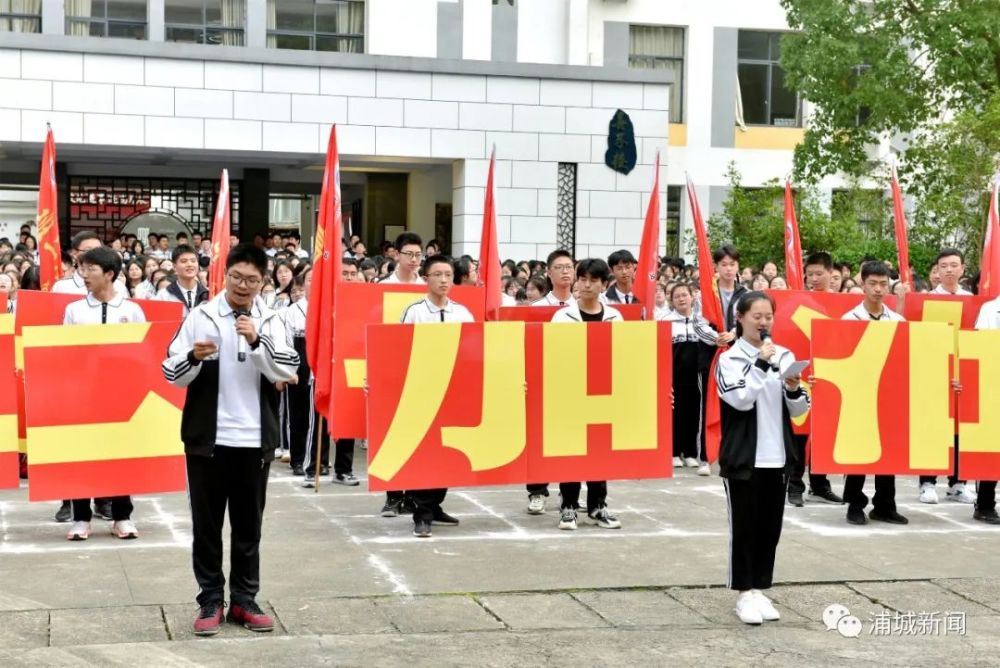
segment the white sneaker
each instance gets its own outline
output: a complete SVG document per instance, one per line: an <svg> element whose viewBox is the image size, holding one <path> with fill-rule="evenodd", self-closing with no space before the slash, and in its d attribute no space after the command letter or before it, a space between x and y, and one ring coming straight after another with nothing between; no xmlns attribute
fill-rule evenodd
<svg viewBox="0 0 1000 668"><path fill-rule="evenodd" d="M698 469L697 475L702 476L711 476L711 468L710 464L706 462L701 464Z"/></svg>
<svg viewBox="0 0 1000 668"><path fill-rule="evenodd" d="M88 539L90 534L90 522L78 521L74 521L67 535L67 539L71 541L83 541Z"/></svg>
<svg viewBox="0 0 1000 668"><path fill-rule="evenodd" d="M528 514L537 515L544 514L546 505L546 497L540 493L535 495L529 495L529 501L527 509Z"/></svg>
<svg viewBox="0 0 1000 668"><path fill-rule="evenodd" d="M673 459L673 466L676 468L683 467L684 464L682 459L678 456L674 456Z"/></svg>
<svg viewBox="0 0 1000 668"><path fill-rule="evenodd" d="M692 457L687 457L683 459L684 466L690 468L698 468L699 464L698 460Z"/></svg>
<svg viewBox="0 0 1000 668"><path fill-rule="evenodd" d="M932 504L938 504L938 496L936 490L936 486L932 483L925 482L921 484L920 488L919 501L923 503Z"/></svg>
<svg viewBox="0 0 1000 668"><path fill-rule="evenodd" d="M290 452L287 450L282 450L281 453L281 461L286 463L290 461Z"/></svg>
<svg viewBox="0 0 1000 668"><path fill-rule="evenodd" d="M558 526L559 530L577 530L577 512L571 508L564 508L561 512L561 517Z"/></svg>
<svg viewBox="0 0 1000 668"><path fill-rule="evenodd" d="M975 504L977 498L975 493L969 490L965 483L957 483L950 487L946 494L946 498L949 500L961 503L970 504Z"/></svg>
<svg viewBox="0 0 1000 668"><path fill-rule="evenodd" d="M776 621L780 620L780 613L774 606L771 600L760 590L751 590L761 616L764 621Z"/></svg>
<svg viewBox="0 0 1000 668"><path fill-rule="evenodd" d="M138 531L133 521L129 520L121 520L113 523L111 531L113 535L120 539L134 539L138 537Z"/></svg>
<svg viewBox="0 0 1000 668"><path fill-rule="evenodd" d="M763 620L756 598L751 592L747 592L739 594L734 610L741 621L746 624L754 625L758 625L762 624Z"/></svg>

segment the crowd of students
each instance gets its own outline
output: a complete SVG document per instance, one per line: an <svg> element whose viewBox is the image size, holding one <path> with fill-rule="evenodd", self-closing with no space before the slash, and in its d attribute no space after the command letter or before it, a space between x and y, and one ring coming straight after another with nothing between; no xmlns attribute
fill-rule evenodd
<svg viewBox="0 0 1000 668"><path fill-rule="evenodd" d="M793 434L788 419L808 409L809 399L797 374L786 374L795 357L769 339L775 303L764 291L788 289L775 261L759 268L741 267L739 250L726 244L713 253L713 271L725 320L720 332L702 316L699 270L676 258L662 258L653 305L643 305L645 317L670 323L673 343L674 467L695 469L698 476L712 475L705 447L704 418L711 361L721 349L716 379L723 408L723 443L718 467L725 482L731 522L730 585L740 592L735 611L744 622L757 623L781 616L762 592L769 587L785 504L801 508L806 501L847 505L846 521L860 526L872 520L898 524L909 522L896 510L894 476L876 476L872 512L865 514L864 476L846 476L842 499L824 474L806 473L806 437ZM239 246L241 262L253 276L227 277L227 290L244 292L253 331L231 304L218 309L235 314L238 334L253 335L268 321L287 352L281 352L268 337L270 362L295 369L294 375L273 368L276 410L273 454L310 488L321 475L340 485L359 485L353 470L354 440L336 440L331 473L329 436L314 408L311 371L305 359L305 333L312 276L310 259L296 235L276 233ZM94 232L76 234L63 258L64 275L52 291L82 295L66 309L65 324L140 321L143 314L127 298L172 300L183 304L186 328L193 312L211 313L206 279L212 244L198 234L150 235L145 243L128 234L105 246ZM501 267L504 305L558 306L552 322L615 322L623 319L616 304L639 304L633 292L637 259L625 249L604 258L575 259L571 251L559 249L542 261L505 261ZM428 294L404 311L401 323L471 322L469 310L448 297L452 286L479 283L478 263L470 256L453 259L440 253L439 243L406 231L372 257L357 236L345 241L342 281L425 284ZM858 304L842 317L861 321L901 321L902 303L909 290L889 263L869 258L856 269L821 251L807 256L803 270L807 289L858 295ZM580 504L582 482L559 481L559 530L576 530L582 512L586 523L607 529L621 529L621 521L609 510L607 481L587 481L585 506ZM460 522L442 509L447 489L388 491L380 514L387 518L412 513L414 536L429 537L435 524L456 526ZM112 532L121 539L138 537L129 498L88 500L66 500L56 518L73 522L68 539L87 540L93 513L113 521ZM0 238L0 292L8 295L8 311L16 310L18 289L38 289L37 254L28 228L16 245ZM945 248L937 258L926 280L915 280L916 291L958 295L973 294L978 280L966 275L961 252ZM946 499L975 505L974 520L1000 525L994 503L995 483L980 482L978 498L956 469L949 478ZM172 383L215 355L193 339L164 372ZM528 483L528 514L544 515L549 494L549 482ZM976 328L1000 328L1000 299L984 305ZM936 478L922 476L917 496L922 503L938 503ZM243 416L217 407L218 430L232 430ZM898 313L883 303L890 293L898 296ZM209 579L204 564L198 579L204 590ZM219 610L209 604L206 619L215 619ZM206 529L209 534L216 530L213 514ZM242 592L245 612L249 590ZM196 466L195 475L210 475ZM246 501L251 508L263 499Z"/></svg>

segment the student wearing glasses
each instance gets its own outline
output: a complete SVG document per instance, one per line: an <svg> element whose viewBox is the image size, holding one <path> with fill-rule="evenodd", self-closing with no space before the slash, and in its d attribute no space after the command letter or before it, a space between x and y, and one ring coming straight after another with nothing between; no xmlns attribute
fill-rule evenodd
<svg viewBox="0 0 1000 668"><path fill-rule="evenodd" d="M395 240L394 247L398 254L398 260L394 271L380 282L388 284L421 284L425 282L420 278L419 271L423 257L421 236L411 232L403 232Z"/></svg>

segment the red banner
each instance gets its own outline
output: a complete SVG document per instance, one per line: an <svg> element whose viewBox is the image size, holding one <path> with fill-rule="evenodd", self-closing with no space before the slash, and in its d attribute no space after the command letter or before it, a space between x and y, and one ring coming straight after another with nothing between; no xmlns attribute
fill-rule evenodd
<svg viewBox="0 0 1000 668"><path fill-rule="evenodd" d="M980 296L963 296L922 293L906 295L903 308L903 315L910 322L923 321L938 322L957 325L964 330L973 330L982 304L990 300L986 297Z"/></svg>
<svg viewBox="0 0 1000 668"><path fill-rule="evenodd" d="M367 433L366 405L364 386L366 376L365 347L365 327L371 324L398 323L405 308L423 298L427 290L425 285L351 283L339 281L336 283L333 354L334 365L332 402L331 435L335 438L365 438ZM451 291L450 298L468 308L477 320L483 320L485 300L482 287L456 286Z"/></svg>
<svg viewBox="0 0 1000 668"><path fill-rule="evenodd" d="M29 501L183 491L187 487L180 425L185 390L168 385L162 375L159 364L178 326L173 322L110 325L30 327L23 331L29 476ZM114 392L109 394L109 369L113 370Z"/></svg>
<svg viewBox="0 0 1000 668"><path fill-rule="evenodd" d="M56 149L51 127L48 127L41 162L37 211L39 278L41 290L47 291L51 289L53 284L61 277L62 269L58 219L58 194L56 182Z"/></svg>
<svg viewBox="0 0 1000 668"><path fill-rule="evenodd" d="M19 487L18 448L18 404L17 379L14 362L14 315L0 311L0 489ZM0 302L7 300L5 295L0 295Z"/></svg>
<svg viewBox="0 0 1000 668"><path fill-rule="evenodd" d="M213 297L223 290L225 285L226 262L230 251L231 219L230 208L230 192L228 170L223 168L220 180L220 186L212 225L211 256L208 272L209 288L210 297Z"/></svg>
<svg viewBox="0 0 1000 668"><path fill-rule="evenodd" d="M959 475L962 479L975 480L997 480L1000 476L1000 443L996 437L1000 432L1000 391L989 389L990 383L1000 383L1000 330L963 331L959 335L961 392L958 399L959 455Z"/></svg>
<svg viewBox="0 0 1000 668"><path fill-rule="evenodd" d="M529 482L657 478L672 476L671 330L668 322L589 323L585 326L554 323L502 322L416 326L373 326L368 328L369 488L375 490L524 483Z"/></svg>

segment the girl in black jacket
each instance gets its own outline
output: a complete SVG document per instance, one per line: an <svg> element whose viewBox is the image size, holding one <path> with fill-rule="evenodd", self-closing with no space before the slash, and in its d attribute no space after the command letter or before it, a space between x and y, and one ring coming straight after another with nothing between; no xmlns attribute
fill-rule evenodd
<svg viewBox="0 0 1000 668"><path fill-rule="evenodd" d="M810 398L802 389L799 373L782 379L795 360L792 352L771 342L769 335L774 319L774 304L770 297L761 292L750 292L742 296L736 307L736 343L720 356L716 379L721 400L722 435L719 462L726 489L731 531L728 586L740 592L735 610L742 622L753 624L778 620L781 616L761 590L771 588L776 550L780 536L788 474L795 460L790 419L807 412Z"/></svg>

